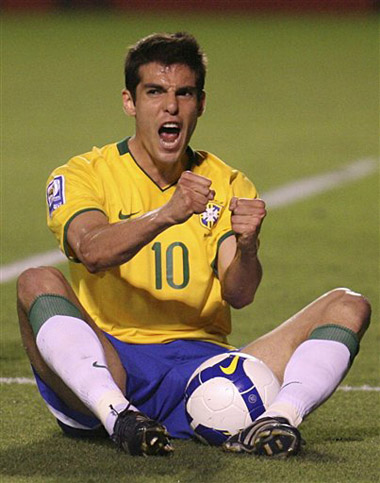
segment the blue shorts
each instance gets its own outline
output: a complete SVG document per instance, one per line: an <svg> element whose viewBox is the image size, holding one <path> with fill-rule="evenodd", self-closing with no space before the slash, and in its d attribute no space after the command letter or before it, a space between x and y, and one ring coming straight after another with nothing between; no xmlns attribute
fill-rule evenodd
<svg viewBox="0 0 380 483"><path fill-rule="evenodd" d="M116 350L127 374L126 396L129 401L149 417L160 422L165 425L172 437L179 438L188 438L192 436L193 432L188 424L185 413L184 396L185 388L190 377L197 367L209 358L221 353L228 353L227 348L209 342L189 340L179 340L164 344L131 344L123 342L109 335L105 334ZM42 397L56 416L59 423L63 430L76 436L90 436L89 430L94 430L100 427L100 422L97 418L85 415L69 408L50 387L45 384L35 372L37 384Z"/></svg>

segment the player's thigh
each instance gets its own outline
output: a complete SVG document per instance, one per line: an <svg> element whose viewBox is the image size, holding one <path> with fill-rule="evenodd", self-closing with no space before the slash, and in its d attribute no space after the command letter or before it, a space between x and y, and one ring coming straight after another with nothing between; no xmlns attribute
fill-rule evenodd
<svg viewBox="0 0 380 483"><path fill-rule="evenodd" d="M285 368L291 356L299 344L297 344L296 330L289 327L285 327L281 325L281 326L266 334L242 348L242 352L253 355L264 362L273 372L281 384L282 382Z"/></svg>
<svg viewBox="0 0 380 483"><path fill-rule="evenodd" d="M81 313L83 320L93 329L100 341L103 347L109 369L115 381L122 391L125 392L126 375L117 353L112 345L95 323L83 307L69 283L61 272L57 269L53 267L41 267L28 270L21 275L18 281L18 301L20 330L23 342L32 363L38 372L48 373L48 372L35 344L34 335L28 320L27 315L30 308L37 297L46 294L51 294L58 295L65 298L78 308Z"/></svg>
<svg viewBox="0 0 380 483"><path fill-rule="evenodd" d="M347 289L334 289L320 297L273 330L244 347L242 351L251 354L265 362L272 370L282 383L285 368L292 354L301 343L308 339L309 335L316 327L327 324L334 324L346 326L361 336L361 328L366 318L367 307L363 297Z"/></svg>

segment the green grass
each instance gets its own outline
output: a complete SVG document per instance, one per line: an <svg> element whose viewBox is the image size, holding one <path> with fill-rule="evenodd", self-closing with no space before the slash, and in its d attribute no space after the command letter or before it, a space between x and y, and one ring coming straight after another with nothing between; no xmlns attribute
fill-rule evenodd
<svg viewBox="0 0 380 483"><path fill-rule="evenodd" d="M7 397L2 403L3 417L12 420L13 437L3 441L0 462L2 481L23 481L44 482L73 481L93 482L102 481L159 482L218 482L222 481L245 482L256 480L266 482L378 481L378 432L370 411L363 411L363 406L369 407L374 403L373 396L367 393L361 394L355 393L347 397L347 393L339 392L305 423L303 435L307 443L303 452L298 458L286 461L269 461L244 455L226 455L218 448L208 447L189 441L177 441L175 453L169 458L134 458L117 451L110 442L102 440L91 441L73 440L60 434L51 418L45 418L46 410L32 387L11 386L7 391ZM33 436L25 427L28 414L32 419L28 422L33 428ZM360 413L360 417L355 417L355 413Z"/></svg>
<svg viewBox="0 0 380 483"><path fill-rule="evenodd" d="M122 64L125 47L150 31L189 30L197 36L209 56L208 106L191 146L208 149L247 173L262 192L298 178L332 170L362 157L378 157L378 96L377 19L373 17L243 17L201 16L171 17L111 15L7 16L3 17L2 84L1 261L2 265L56 246L45 225L44 184L49 171L75 154L121 138L132 132L132 122L124 118L121 108ZM62 435L33 386L1 385L2 438L0 444L0 475L3 482L114 481L145 482L261 481L360 482L379 481L379 392L338 392L302 425L302 433L308 444L300 457L290 461L269 461L243 456L227 455L216 449L189 442L176 442L176 454L169 460L132 458L117 452L108 441L75 441ZM343 384L379 386L379 248L378 173L318 196L269 212L262 233L261 255L265 277L253 306L234 312L234 330L231 343L241 345L270 330L320 294L336 286L348 286L367 295L373 305L373 323L362 343L361 351ZM2 377L32 376L18 335L14 281L1 285L1 373Z"/></svg>
<svg viewBox="0 0 380 483"><path fill-rule="evenodd" d="M132 120L127 120L122 112L120 92L123 86L122 64L125 48L141 36L156 30L187 29L197 35L209 58L209 73L207 82L208 106L192 142L193 147L205 147L227 161L245 170L262 191L295 178L326 170L363 156L374 155L378 152L377 103L378 60L377 55L377 19L370 17L337 18L321 17L195 17L147 17L142 18L119 15L61 16L7 17L3 20L2 83L3 107L2 189L3 217L3 263L52 246L53 241L44 223L44 192L42 185L52 169L76 154L122 138L133 130ZM29 230L29 219L34 219L34 231ZM23 195L17 187L23 187Z"/></svg>

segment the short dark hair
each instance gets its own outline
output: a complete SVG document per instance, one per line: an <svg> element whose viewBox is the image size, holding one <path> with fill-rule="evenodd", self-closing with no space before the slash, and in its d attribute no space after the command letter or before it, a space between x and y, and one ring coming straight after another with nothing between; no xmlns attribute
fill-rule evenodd
<svg viewBox="0 0 380 483"><path fill-rule="evenodd" d="M166 66L177 64L183 64L188 66L196 75L196 85L198 98L201 98L204 87L207 62L206 56L202 51L195 37L188 33L184 32L178 32L173 34L165 33L154 33L138 41L135 45L131 46L127 54L124 67L125 81L126 88L131 94L134 101L136 100L136 89L141 79L139 72L140 67L151 62L157 62Z"/></svg>

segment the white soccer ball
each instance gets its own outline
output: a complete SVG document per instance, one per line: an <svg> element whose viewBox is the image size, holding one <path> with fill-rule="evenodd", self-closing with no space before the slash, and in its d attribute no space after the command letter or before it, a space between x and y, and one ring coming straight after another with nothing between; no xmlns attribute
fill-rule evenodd
<svg viewBox="0 0 380 483"><path fill-rule="evenodd" d="M189 380L185 391L186 413L190 425L197 437L203 442L215 445L220 445L229 437L247 426L260 416L271 403L279 392L280 385L275 375L262 361L250 355L238 352L230 352L212 357L198 367Z"/></svg>

